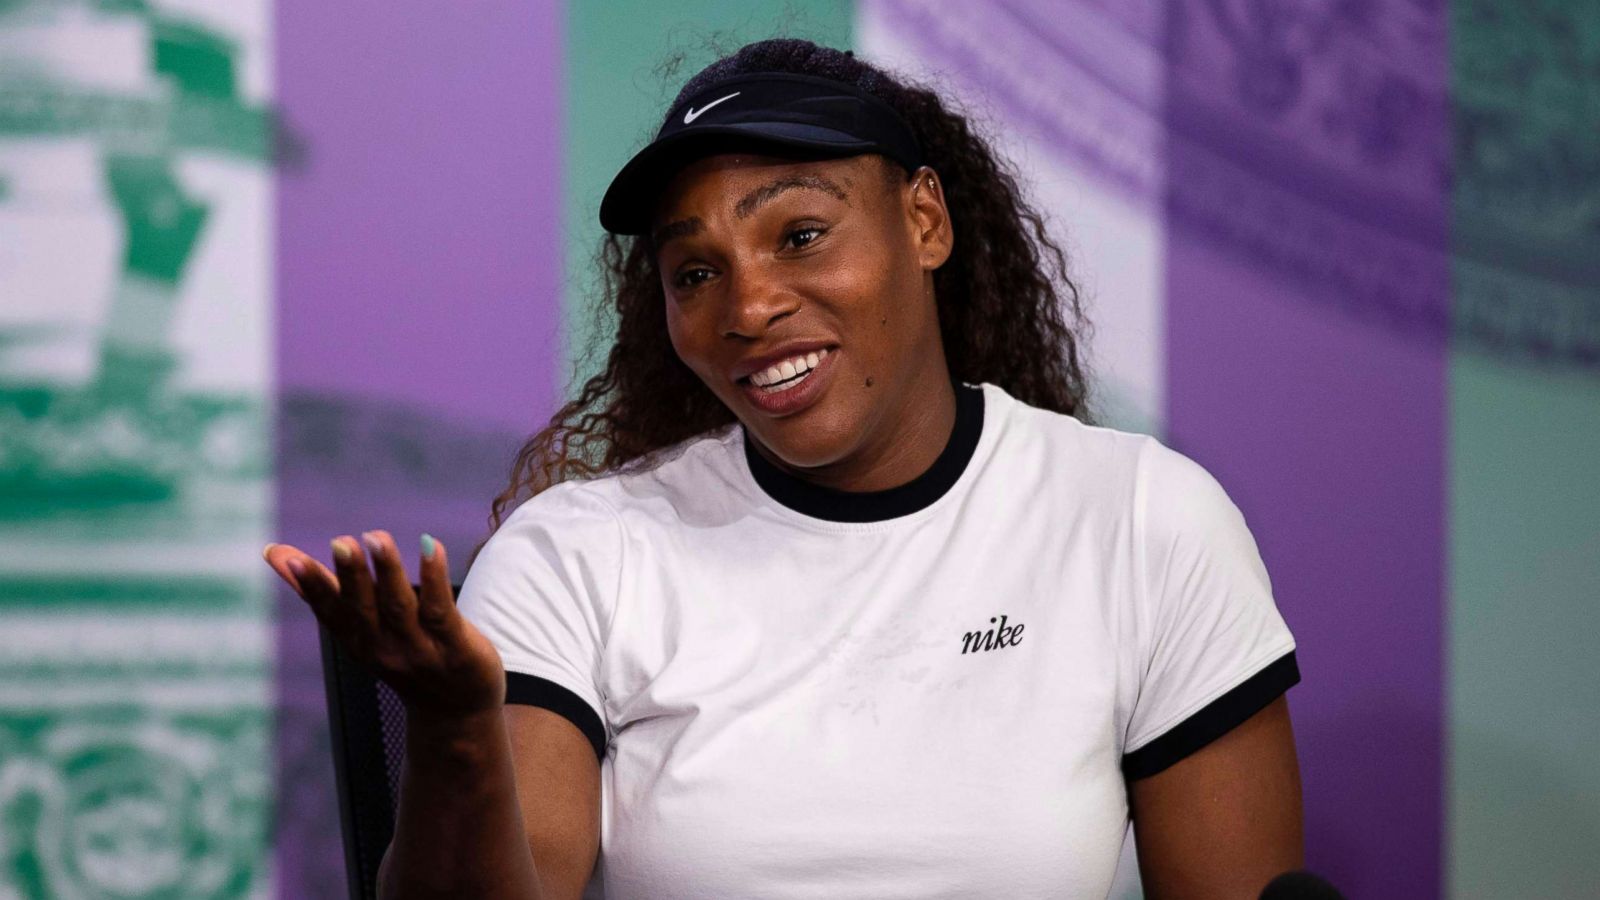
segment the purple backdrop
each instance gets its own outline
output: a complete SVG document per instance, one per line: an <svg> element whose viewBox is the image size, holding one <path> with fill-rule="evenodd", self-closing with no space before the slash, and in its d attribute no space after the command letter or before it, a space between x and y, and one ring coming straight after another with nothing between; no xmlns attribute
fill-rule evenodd
<svg viewBox="0 0 1600 900"><path fill-rule="evenodd" d="M458 579L517 442L546 419L555 398L560 345L563 12L561 4L541 2L480 3L467 10L373 3L341 4L281 0L276 4L277 101L305 156L279 174L277 210L278 538L327 559L327 541L339 533L386 527L413 554L418 532L428 530L446 541ZM342 870L314 630L298 600L285 590L279 634L279 814L277 826L278 893L286 897L342 896Z"/></svg>
<svg viewBox="0 0 1600 900"><path fill-rule="evenodd" d="M1432 898L1441 892L1443 542L1445 530L1445 347L1437 325L1448 304L1447 52L1442 6L1363 17L1357 7L1306 7L1267 18L1242 3L1174 3L1168 22L1167 438L1214 473L1241 507L1261 546L1280 608L1297 635L1304 684L1291 693L1305 791L1309 864L1354 897Z"/></svg>

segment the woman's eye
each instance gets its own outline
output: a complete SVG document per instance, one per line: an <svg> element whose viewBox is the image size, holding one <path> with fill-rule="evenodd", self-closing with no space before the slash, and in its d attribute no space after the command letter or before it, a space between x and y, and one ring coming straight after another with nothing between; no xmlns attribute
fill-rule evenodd
<svg viewBox="0 0 1600 900"><path fill-rule="evenodd" d="M711 273L709 269L698 267L681 272L675 280L676 286L681 289L692 288L710 277Z"/></svg>
<svg viewBox="0 0 1600 900"><path fill-rule="evenodd" d="M815 227L806 227L796 229L788 233L785 240L788 245L796 247L802 247L814 241L823 233L823 229Z"/></svg>

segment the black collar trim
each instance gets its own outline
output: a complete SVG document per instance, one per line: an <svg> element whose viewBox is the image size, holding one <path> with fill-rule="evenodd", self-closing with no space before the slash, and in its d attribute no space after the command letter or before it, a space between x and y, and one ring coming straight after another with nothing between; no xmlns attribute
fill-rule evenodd
<svg viewBox="0 0 1600 900"><path fill-rule="evenodd" d="M960 477L975 452L983 430L984 401L982 387L956 383L956 421L949 440L930 468L908 483L879 491L859 492L843 491L814 484L778 469L755 450L749 432L742 427L745 456L751 475L764 492L781 505L806 515L834 522L861 523L881 521L907 515L928 507L947 493Z"/></svg>

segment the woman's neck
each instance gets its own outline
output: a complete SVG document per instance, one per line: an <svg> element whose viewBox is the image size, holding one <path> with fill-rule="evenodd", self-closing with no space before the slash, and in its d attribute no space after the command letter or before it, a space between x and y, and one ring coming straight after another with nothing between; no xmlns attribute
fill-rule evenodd
<svg viewBox="0 0 1600 900"><path fill-rule="evenodd" d="M929 470L951 439L956 417L955 386L947 376L920 380L918 386L898 403L883 412L878 421L868 428L861 445L837 462L815 467L795 467L781 460L757 442L754 449L775 468L796 478L834 490L853 492L881 491L907 484Z"/></svg>

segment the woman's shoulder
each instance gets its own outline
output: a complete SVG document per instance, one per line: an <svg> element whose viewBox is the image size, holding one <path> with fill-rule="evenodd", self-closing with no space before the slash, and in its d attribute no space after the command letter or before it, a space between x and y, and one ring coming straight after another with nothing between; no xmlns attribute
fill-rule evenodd
<svg viewBox="0 0 1600 900"><path fill-rule="evenodd" d="M987 404L998 415L999 440L1013 451L1023 453L1052 468L1087 476L1102 483L1121 474L1130 479L1136 477L1143 457L1151 452L1151 446L1161 447L1160 441L1149 434L1132 429L1086 421L1070 414L1031 405L993 384L985 384Z"/></svg>
<svg viewBox="0 0 1600 900"><path fill-rule="evenodd" d="M727 479L726 471L737 449L733 424L716 428L655 451L628 464L590 477L561 481L526 500L505 520L508 526L514 521L538 521L550 519L628 519L641 509L655 515L659 504L675 505L682 498L713 490Z"/></svg>
<svg viewBox="0 0 1600 900"><path fill-rule="evenodd" d="M1005 418L1006 470L1036 473L1051 483L1035 487L1040 490L1058 490L1077 504L1116 510L1131 517L1140 532L1159 543L1191 536L1234 534L1241 531L1242 515L1217 477L1205 466L1161 437L1135 430L1084 422L1064 414L1031 406L1007 397L1003 402L1010 405Z"/></svg>

